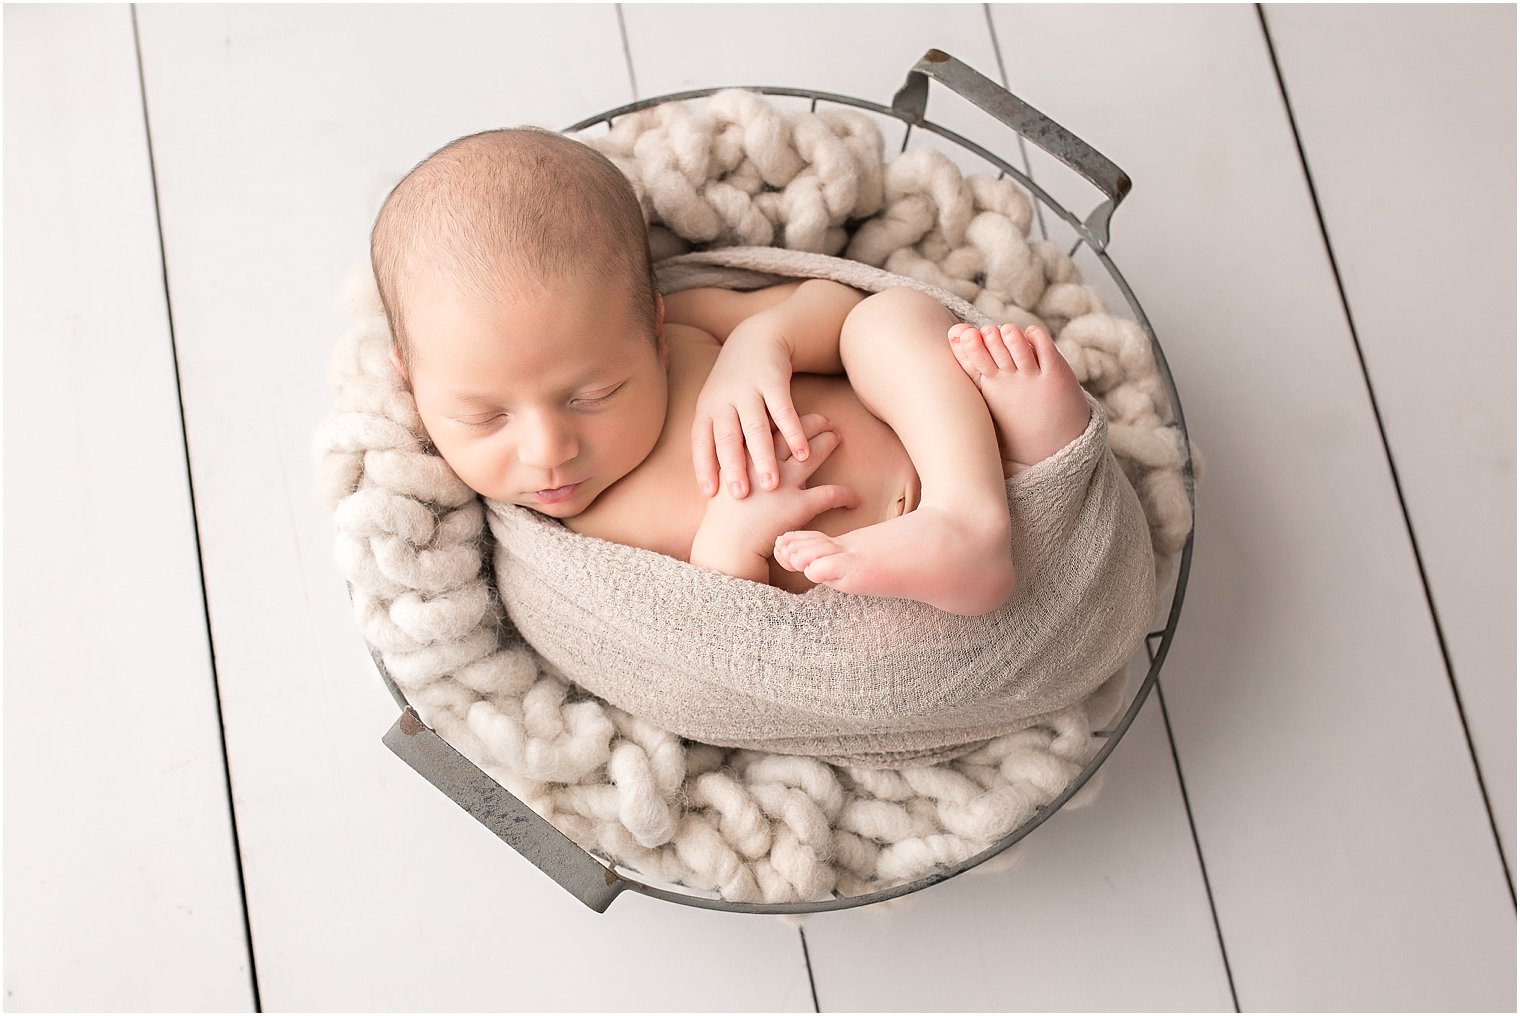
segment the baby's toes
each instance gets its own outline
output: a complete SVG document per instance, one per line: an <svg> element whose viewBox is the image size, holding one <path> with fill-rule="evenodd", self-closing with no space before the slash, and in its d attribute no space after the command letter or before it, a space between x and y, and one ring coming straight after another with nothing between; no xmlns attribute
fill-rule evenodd
<svg viewBox="0 0 1520 1016"><path fill-rule="evenodd" d="M1049 335L1042 329L1037 326L1032 326L1025 330L1044 371L1069 371L1069 366Z"/></svg>
<svg viewBox="0 0 1520 1016"><path fill-rule="evenodd" d="M973 380L994 376L999 369L985 345L980 331L967 324L959 333L951 329L951 349L963 369Z"/></svg>
<svg viewBox="0 0 1520 1016"><path fill-rule="evenodd" d="M800 572L821 558L833 553L837 553L840 548L831 538L820 532L812 531L793 531L781 535L774 544L773 554L776 561L789 571Z"/></svg>
<svg viewBox="0 0 1520 1016"><path fill-rule="evenodd" d="M799 571L800 569L794 562L793 551L796 542L791 538L796 534L786 533L778 537L773 547L772 555L775 562L790 571Z"/></svg>
<svg viewBox="0 0 1520 1016"><path fill-rule="evenodd" d="M1006 324L1001 327L1000 338L1015 367L1022 373L1038 373L1041 365L1034 348L1016 325Z"/></svg>
<svg viewBox="0 0 1520 1016"><path fill-rule="evenodd" d="M819 583L836 583L852 574L855 570L858 558L856 554L831 541L831 548L804 567L803 574L811 581Z"/></svg>
<svg viewBox="0 0 1520 1016"><path fill-rule="evenodd" d="M982 326L981 333L983 343L999 369L1005 371L1012 370L1015 365L1010 356L1001 333L999 327L994 325Z"/></svg>

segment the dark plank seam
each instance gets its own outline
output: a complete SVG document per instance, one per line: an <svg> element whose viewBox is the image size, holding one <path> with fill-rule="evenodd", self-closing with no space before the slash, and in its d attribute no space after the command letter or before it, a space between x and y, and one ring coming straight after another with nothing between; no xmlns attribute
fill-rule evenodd
<svg viewBox="0 0 1520 1016"><path fill-rule="evenodd" d="M808 979L814 1013L822 1013L819 1005L816 985L811 964L804 928L799 927L798 931L803 953L803 957Z"/></svg>
<svg viewBox="0 0 1520 1016"><path fill-rule="evenodd" d="M640 99L626 26L622 3L616 3L615 8L632 98L635 102Z"/></svg>
<svg viewBox="0 0 1520 1016"><path fill-rule="evenodd" d="M1504 853L1488 789L1480 766L1441 622L1380 410L1321 206L1263 6L1259 2L1255 7L1299 157L1326 253L1372 409L1419 576L1450 689L1458 714L1469 755L1513 908L1516 904L1515 882Z"/></svg>
<svg viewBox="0 0 1520 1016"><path fill-rule="evenodd" d="M221 697L207 593L204 561L185 418L184 403L164 240L161 210L136 4L130 6L134 44L153 198L155 221L160 251L160 264L174 372L185 468L202 599L205 635L210 655L228 811L230 820L254 1010L262 1013L261 1000L248 911L248 903L226 740L226 726Z"/></svg>
<svg viewBox="0 0 1520 1016"><path fill-rule="evenodd" d="M1214 924L1220 953L1235 1012L1241 1012L1240 1005L1216 904L1186 787L1184 775L1164 698L1161 678L1158 674L1155 691L1174 764L1177 780L1205 891L1212 920Z"/></svg>

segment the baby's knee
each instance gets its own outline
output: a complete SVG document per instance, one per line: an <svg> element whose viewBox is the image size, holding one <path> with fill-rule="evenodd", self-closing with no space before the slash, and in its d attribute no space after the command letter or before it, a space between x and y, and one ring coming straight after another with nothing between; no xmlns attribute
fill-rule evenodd
<svg viewBox="0 0 1520 1016"><path fill-rule="evenodd" d="M918 290L907 287L894 287L870 295L853 308L845 323L870 324L873 328L885 325L897 327L934 327L944 331L958 319L936 299Z"/></svg>

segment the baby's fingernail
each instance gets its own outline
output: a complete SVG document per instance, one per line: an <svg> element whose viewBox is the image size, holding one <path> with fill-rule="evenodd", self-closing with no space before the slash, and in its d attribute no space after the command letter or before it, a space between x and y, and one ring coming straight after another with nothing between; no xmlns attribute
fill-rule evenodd
<svg viewBox="0 0 1520 1016"><path fill-rule="evenodd" d="M700 487L701 491L704 496L712 496L715 490L715 486L710 480L702 480L700 483Z"/></svg>
<svg viewBox="0 0 1520 1016"><path fill-rule="evenodd" d="M795 456L799 461L807 459L809 454L809 447L805 445L795 449Z"/></svg>
<svg viewBox="0 0 1520 1016"><path fill-rule="evenodd" d="M743 494L743 486L737 481L731 481L730 488L731 495L735 498L742 498Z"/></svg>
<svg viewBox="0 0 1520 1016"><path fill-rule="evenodd" d="M771 473L767 472L761 474L761 485L766 489L773 489L776 483L775 477Z"/></svg>

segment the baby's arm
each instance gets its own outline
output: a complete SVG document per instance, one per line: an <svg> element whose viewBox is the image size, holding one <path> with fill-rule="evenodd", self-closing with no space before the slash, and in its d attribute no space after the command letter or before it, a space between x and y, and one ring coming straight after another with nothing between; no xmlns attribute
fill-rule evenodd
<svg viewBox="0 0 1520 1016"><path fill-rule="evenodd" d="M770 436L772 418L795 456L805 460L809 450L791 398L790 382L793 371L837 374L844 371L839 354L839 334L845 318L865 296L849 287L827 280L809 280L751 294L733 294L718 290L701 290L672 296L666 308L671 320L701 326L722 340L724 346L698 400L693 427L693 460L700 489L709 496L717 490L720 468L725 487L738 499L750 492L748 461L753 461L761 490L775 489L778 470Z"/></svg>
<svg viewBox="0 0 1520 1016"><path fill-rule="evenodd" d="M779 460L780 483L774 491L757 492L744 500L723 491L707 503L703 519L694 538L689 561L736 577L764 583L769 580L769 562L776 540L784 532L799 528L827 510L858 507L859 499L851 489L837 484L806 488L807 481L838 445L840 439L821 415L810 414L802 419L805 436L813 441L816 452L806 463L795 459L779 436L773 438L773 452Z"/></svg>
<svg viewBox="0 0 1520 1016"><path fill-rule="evenodd" d="M703 288L680 291L663 297L665 320L670 323L682 324L701 329L723 343L739 322L791 296L804 283L796 281L748 291Z"/></svg>

